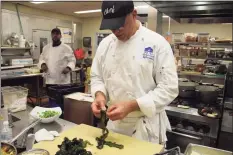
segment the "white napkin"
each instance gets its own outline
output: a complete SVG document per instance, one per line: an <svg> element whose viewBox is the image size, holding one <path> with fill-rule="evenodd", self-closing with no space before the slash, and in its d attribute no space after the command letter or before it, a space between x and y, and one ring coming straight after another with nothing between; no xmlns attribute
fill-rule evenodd
<svg viewBox="0 0 233 155"><path fill-rule="evenodd" d="M59 133L55 131L47 131L47 130L43 128L43 129L40 130L35 133L35 138L37 142L44 141L53 141L54 139L54 137L58 137L59 135Z"/></svg>

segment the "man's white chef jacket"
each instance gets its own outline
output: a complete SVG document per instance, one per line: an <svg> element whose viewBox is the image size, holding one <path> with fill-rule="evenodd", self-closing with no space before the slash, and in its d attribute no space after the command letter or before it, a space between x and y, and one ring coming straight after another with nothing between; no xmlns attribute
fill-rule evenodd
<svg viewBox="0 0 233 155"><path fill-rule="evenodd" d="M53 48L52 43L50 43L44 47L43 50L42 54L40 56L39 60L38 67L41 68L41 66L44 62L46 64L48 68L48 72L46 73L45 74L46 84L70 84L71 82L71 78L69 73L67 74L62 74L62 72L66 67L70 67L70 68L72 71L75 67L76 63L76 59L74 55L73 50L67 45L62 43L58 46L54 47Z"/></svg>
<svg viewBox="0 0 233 155"><path fill-rule="evenodd" d="M112 34L102 40L98 48L92 64L91 75L91 91L93 96L98 91L102 91L109 99L108 106L117 102L137 99L136 100L140 108L140 111L130 113L127 117L122 120L116 121L109 121L107 127L112 131L135 137L139 139L156 143L163 143L167 140L165 131L171 129L170 124L165 111L165 107L177 97L178 93L178 80L175 62L172 50L168 42L160 35L144 27L141 24L138 30L130 39L125 42L120 41Z"/></svg>

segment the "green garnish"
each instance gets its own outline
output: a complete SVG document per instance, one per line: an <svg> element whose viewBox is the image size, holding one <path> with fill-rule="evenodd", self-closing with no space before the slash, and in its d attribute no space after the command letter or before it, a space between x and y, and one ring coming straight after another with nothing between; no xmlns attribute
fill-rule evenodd
<svg viewBox="0 0 233 155"><path fill-rule="evenodd" d="M59 113L59 112L48 110L49 111L45 111L41 113L38 112L40 118L48 118L53 117L60 114Z"/></svg>

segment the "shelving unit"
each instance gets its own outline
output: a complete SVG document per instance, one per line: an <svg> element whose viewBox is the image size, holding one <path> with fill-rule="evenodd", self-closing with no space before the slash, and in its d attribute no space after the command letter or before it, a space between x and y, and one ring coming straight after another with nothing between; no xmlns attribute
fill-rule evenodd
<svg viewBox="0 0 233 155"><path fill-rule="evenodd" d="M225 77L225 75L212 75L214 76L208 75L204 75L200 73L201 74L197 74L185 72L178 72L178 75L186 75L200 77L208 78L217 79L224 79Z"/></svg>
<svg viewBox="0 0 233 155"><path fill-rule="evenodd" d="M206 59L219 60L228 61L232 61L233 59L229 58L216 58L208 57L204 58L200 57L186 56L179 56L180 58L184 58L197 59Z"/></svg>
<svg viewBox="0 0 233 155"><path fill-rule="evenodd" d="M231 61L233 61L233 58L221 58L217 57L217 52L224 52L226 47L232 49L233 44L231 43L223 43L199 42L177 42L172 45L178 46L178 47L179 51L179 57L181 60L181 64L183 65L184 60L191 59L199 59L208 60L206 59L212 60ZM183 75L199 77L214 79L224 79L225 77L225 75L205 75L201 73L197 72L190 72L190 73L187 71L182 71L177 74L179 75ZM199 54L198 52L201 52L201 50L205 50L204 53L205 51L204 55L197 56L193 55L192 54L196 52ZM183 45L189 47L195 47L193 48L187 48L187 55L186 57L185 50L186 50L185 48L183 49L179 47L181 45ZM216 48L218 48L214 53L212 58L212 54L210 58L209 54ZM180 54L181 50L183 50L183 55ZM224 53L232 52L229 50ZM195 52L195 49L199 49L197 50ZM194 51L194 52L192 51L193 49ZM196 47L198 48L195 48Z"/></svg>
<svg viewBox="0 0 233 155"><path fill-rule="evenodd" d="M22 48L18 47L1 47L1 50L31 50L31 48L29 47Z"/></svg>

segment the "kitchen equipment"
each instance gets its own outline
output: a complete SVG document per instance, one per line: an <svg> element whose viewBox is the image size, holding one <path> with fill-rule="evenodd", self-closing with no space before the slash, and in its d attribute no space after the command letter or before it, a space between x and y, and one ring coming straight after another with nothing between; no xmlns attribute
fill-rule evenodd
<svg viewBox="0 0 233 155"><path fill-rule="evenodd" d="M227 73L227 69L226 65L222 64L218 66L215 73L218 74L226 74Z"/></svg>
<svg viewBox="0 0 233 155"><path fill-rule="evenodd" d="M32 128L37 125L40 121L41 120L35 120L35 121L31 123L28 127L25 128L17 135L8 142L7 143L3 142L1 142L1 148L5 147L4 146L8 148L13 148L11 149L15 150L15 154L12 155L17 155L17 150L13 144L18 138L22 136L26 133Z"/></svg>
<svg viewBox="0 0 233 155"><path fill-rule="evenodd" d="M184 40L184 34L182 33L172 33L172 41L173 43L180 42L184 42L185 38Z"/></svg>
<svg viewBox="0 0 233 155"><path fill-rule="evenodd" d="M100 150L96 148L97 144L95 138L100 136L103 130L86 125L82 124L74 127L60 134L60 137L51 142L50 140L49 142L45 141L41 142L34 145L33 148L44 149L48 151L51 155L54 155L59 150L57 146L61 144L64 139L64 137L66 137L70 139L77 138L81 138L84 140L88 140L94 146L87 146L87 149L93 153L91 154L100 155L120 155L118 154L125 155L151 155L162 152L163 150L163 146L158 144L148 143L150 142L141 141L131 137L115 133L114 133L110 131L108 136L106 140L118 143L124 145L124 149L118 150L120 149L107 147L107 146Z"/></svg>
<svg viewBox="0 0 233 155"><path fill-rule="evenodd" d="M9 108L11 112L16 112L24 110L26 110L27 97L28 93L28 89L20 86L11 86L13 87L8 86L6 87L2 87L2 92L4 104L5 107Z"/></svg>
<svg viewBox="0 0 233 155"><path fill-rule="evenodd" d="M226 88L225 95L226 97L233 98L233 73L231 72L232 73L227 73L226 77L226 81L225 84L226 82L225 87L226 87L225 90Z"/></svg>
<svg viewBox="0 0 233 155"><path fill-rule="evenodd" d="M1 142L1 148L0 152L1 150L0 154L2 154L3 153L3 155L5 154L2 152L4 152L11 153L9 152L13 153L10 155L17 155L17 150L15 146L9 143L3 142ZM6 151L3 151L4 149Z"/></svg>
<svg viewBox="0 0 233 155"><path fill-rule="evenodd" d="M22 153L22 155L33 155L31 154L40 155L50 155L48 151L43 149L33 149Z"/></svg>
<svg viewBox="0 0 233 155"><path fill-rule="evenodd" d="M166 107L166 112L172 128L172 133L169 129L167 132L167 136L168 140L166 144L166 149L170 149L175 147L178 146L180 147L182 153L184 153L189 143L197 144L202 145L213 147L216 147L216 144L218 135L219 123L220 125L219 119L215 119L206 117L204 117L198 114L198 108L200 107L207 106L197 101L199 99L195 98L181 98L179 95L173 102ZM178 109L177 104L182 105L187 105L191 108L185 109L179 108ZM220 99L216 102L220 103Z"/></svg>
<svg viewBox="0 0 233 155"><path fill-rule="evenodd" d="M31 58L21 58L19 59L11 59L10 65L11 64L12 66L23 65L33 65L33 59Z"/></svg>
<svg viewBox="0 0 233 155"><path fill-rule="evenodd" d="M195 88L197 85L198 84L194 82L184 81L179 81L179 96L185 98L194 98L196 95Z"/></svg>
<svg viewBox="0 0 233 155"><path fill-rule="evenodd" d="M204 104L208 104L211 105L216 104L218 96L220 92L220 88L216 86L207 84L202 84L197 86L196 87L196 96L199 101Z"/></svg>
<svg viewBox="0 0 233 155"><path fill-rule="evenodd" d="M232 155L232 152L227 151L214 148L210 147L202 146L204 145L189 144L184 154L187 155L205 155L203 154L208 155Z"/></svg>

